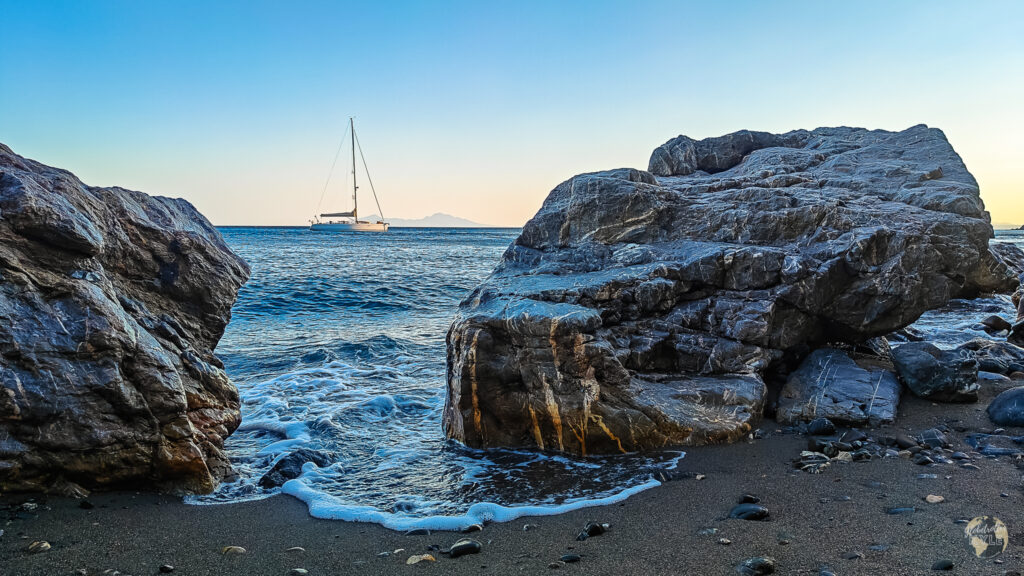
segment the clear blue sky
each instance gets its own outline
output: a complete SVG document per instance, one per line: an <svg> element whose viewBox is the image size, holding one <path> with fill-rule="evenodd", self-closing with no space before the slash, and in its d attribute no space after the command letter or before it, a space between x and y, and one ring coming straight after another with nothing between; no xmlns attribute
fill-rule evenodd
<svg viewBox="0 0 1024 576"><path fill-rule="evenodd" d="M1024 222L1024 2L573 2L205 2L0 0L0 140L22 155L71 170L89 184L122 186L189 199L217 224L301 224L312 215L347 117L354 115L386 216L415 217L441 211L492 224L520 225L534 213L550 189L575 173L624 166L645 168L651 149L679 133L702 138L745 128L774 131L832 125L901 129L921 122L942 128L982 184L983 197L997 222ZM344 192L332 188L326 210L344 202Z"/></svg>

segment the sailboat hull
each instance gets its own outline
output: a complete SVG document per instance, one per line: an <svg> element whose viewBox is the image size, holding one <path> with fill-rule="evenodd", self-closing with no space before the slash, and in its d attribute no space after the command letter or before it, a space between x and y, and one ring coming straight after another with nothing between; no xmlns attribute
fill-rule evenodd
<svg viewBox="0 0 1024 576"><path fill-rule="evenodd" d="M323 222L310 224L310 231L331 232L344 232L348 231L357 232L386 232L389 228L389 224L381 222L372 223L368 222Z"/></svg>

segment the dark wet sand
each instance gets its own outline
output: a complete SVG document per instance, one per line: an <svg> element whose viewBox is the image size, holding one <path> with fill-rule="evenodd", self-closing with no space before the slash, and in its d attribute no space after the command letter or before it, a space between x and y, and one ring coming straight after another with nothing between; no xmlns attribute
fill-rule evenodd
<svg viewBox="0 0 1024 576"><path fill-rule="evenodd" d="M640 494L619 505L588 509L554 517L524 518L505 524L493 524L471 536L485 543L482 554L410 566L404 563L410 554L426 552L428 544L447 545L462 536L453 532L411 537L372 525L312 519L303 503L284 496L253 502L219 506L188 506L177 497L122 492L91 495L94 510L80 510L78 500L38 497L37 518L7 520L10 512L0 511L0 575L73 575L83 567L91 576L111 569L135 576L157 574L160 564L172 564L181 575L285 575L293 568L306 568L311 575L383 574L550 574L549 564L568 552L583 555L582 562L561 567L557 573L602 574L735 574L735 564L756 554L775 557L779 574L815 574L825 564L840 575L929 574L936 559L953 560L955 574L988 575L1024 569L1024 495L1021 472L1010 458L976 460L980 472L943 464L928 469L901 458L833 465L819 476L792 470L791 461L807 443L803 436L776 434L773 421L761 427L770 437L735 445L691 449L681 464L682 471L707 475L704 479L680 479ZM978 405L940 406L906 397L896 429L916 432L938 424L983 429L991 428L982 409L999 388L988 387ZM955 520L984 515L997 516L1009 526L1010 547L995 560L975 558ZM742 493L756 493L772 513L769 522L724 519ZM574 541L581 527L591 519L612 524L611 532L582 542ZM48 540L53 549L33 556L24 551L32 540ZM219 551L228 544L247 548L245 555L224 557ZM887 516L886 507L916 506L916 513ZM26 501L30 495L9 495L0 502L8 506ZM947 502L933 505L922 502L927 494L943 495ZM959 432L951 434L955 449L968 450ZM698 535L701 528L718 527L717 535ZM919 473L938 473L938 479L916 480ZM848 552L862 552L862 559L843 559ZM871 551L876 544L889 545L885 551ZM380 558L378 552L405 550ZM295 545L306 552L284 552ZM719 538L729 538L731 545L718 544ZM524 532L527 522L538 527Z"/></svg>

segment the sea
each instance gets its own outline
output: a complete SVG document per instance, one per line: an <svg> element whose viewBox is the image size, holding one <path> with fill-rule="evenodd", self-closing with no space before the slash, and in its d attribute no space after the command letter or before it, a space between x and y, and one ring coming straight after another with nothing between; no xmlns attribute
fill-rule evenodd
<svg viewBox="0 0 1024 576"><path fill-rule="evenodd" d="M489 274L520 230L396 228L385 234L311 232L305 228L221 228L227 244L251 265L251 278L239 293L229 326L216 350L242 397L242 425L225 443L237 475L208 495L188 497L188 503L207 505L262 499L282 492L306 503L313 517L378 523L395 530L456 530L479 523L561 513L578 508L611 504L660 484L655 473L683 466L685 453L673 450L649 454L582 458L532 451L471 449L443 437L441 418L446 386L445 336L461 300ZM976 326L979 320L995 312L1013 318L1009 296L993 296L970 301L954 301L945 309L927 313L913 326L944 348L984 335ZM315 450L329 465L305 464L301 475L278 488L261 488L258 480L281 458L298 449ZM997 240L1024 244L1024 233L998 233Z"/></svg>

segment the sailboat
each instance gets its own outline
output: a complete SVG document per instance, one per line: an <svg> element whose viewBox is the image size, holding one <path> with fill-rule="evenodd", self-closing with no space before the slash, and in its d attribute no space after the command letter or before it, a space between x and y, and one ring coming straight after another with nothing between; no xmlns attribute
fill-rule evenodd
<svg viewBox="0 0 1024 576"><path fill-rule="evenodd" d="M321 213L311 221L310 230L315 231L335 232L342 231L375 232L387 232L390 224L383 220L382 211L367 168L361 147L358 143L354 127L354 119L350 117L350 126L352 151L353 209L349 212ZM358 186L356 180L356 150L358 146L359 151L366 173L381 219L373 222L359 220L358 213ZM346 220L320 220L320 218L342 218ZM327 184L325 184L324 191L326 192ZM330 178L329 174L327 182L329 184Z"/></svg>

